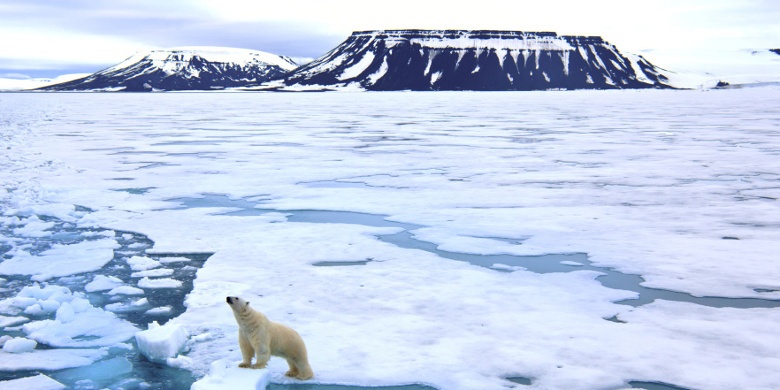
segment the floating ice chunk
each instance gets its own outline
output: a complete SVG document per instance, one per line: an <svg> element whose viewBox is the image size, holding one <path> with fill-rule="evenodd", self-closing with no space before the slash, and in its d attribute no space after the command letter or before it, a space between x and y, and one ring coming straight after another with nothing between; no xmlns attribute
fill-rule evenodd
<svg viewBox="0 0 780 390"><path fill-rule="evenodd" d="M583 264L578 262L570 261L561 261L560 264L572 266L583 266Z"/></svg>
<svg viewBox="0 0 780 390"><path fill-rule="evenodd" d="M107 230L105 231L91 231L82 233L83 236L88 237L102 236L103 237L116 237L116 232L115 232L111 230Z"/></svg>
<svg viewBox="0 0 780 390"><path fill-rule="evenodd" d="M71 275L98 270L113 259L113 250L120 247L114 238L91 241L84 241L79 243L67 245L58 244L36 256L20 250L12 258L4 260L0 265L0 274L7 275L31 275L34 281L44 281L51 278Z"/></svg>
<svg viewBox="0 0 780 390"><path fill-rule="evenodd" d="M16 337L12 339L5 341L2 348L4 352L9 353L14 353L16 354L21 353L32 352L37 345L36 341L25 338Z"/></svg>
<svg viewBox="0 0 780 390"><path fill-rule="evenodd" d="M13 231L14 235L19 236L37 238L50 236L51 232L46 230L55 226L55 222L45 222L36 216L35 215L23 220L24 226L16 228Z"/></svg>
<svg viewBox="0 0 780 390"><path fill-rule="evenodd" d="M90 306L84 310L83 303L72 305L74 313L73 318L68 318L68 312L62 315L71 321L63 322L59 319L35 321L25 324L21 328L29 338L54 347L101 347L108 346L125 341L133 336L138 329L128 322L118 318L112 313Z"/></svg>
<svg viewBox="0 0 780 390"><path fill-rule="evenodd" d="M37 303L27 307L24 311L25 314L32 315L45 315L56 311L60 307L60 303L55 300L48 299L46 300L39 300Z"/></svg>
<svg viewBox="0 0 780 390"><path fill-rule="evenodd" d="M130 305L135 306L144 306L149 304L148 299L146 298L142 298L135 301Z"/></svg>
<svg viewBox="0 0 780 390"><path fill-rule="evenodd" d="M160 363L165 362L169 358L173 358L183 351L190 334L185 327L179 324L167 323L161 327L156 321L149 324L149 330L138 332L134 335L139 350L148 360Z"/></svg>
<svg viewBox="0 0 780 390"><path fill-rule="evenodd" d="M107 352L103 350L95 349L52 349L48 350L35 350L32 352L21 354L17 354L10 356L4 352L0 352L0 371L39 370L59 370L67 368L77 367L91 364L105 356Z"/></svg>
<svg viewBox="0 0 780 390"><path fill-rule="evenodd" d="M15 326L29 321L30 320L26 317L20 316L9 317L0 315L0 328L11 326Z"/></svg>
<svg viewBox="0 0 780 390"><path fill-rule="evenodd" d="M47 285L42 287L37 283L32 284L34 285L26 286L16 296L21 297L33 298L37 300L46 300L51 298L56 295L58 301L63 302L71 299L72 293L67 287L54 285Z"/></svg>
<svg viewBox="0 0 780 390"><path fill-rule="evenodd" d="M104 308L112 312L127 312L138 311L143 310L144 306L149 306L148 298L142 298L135 301L128 303L114 303L106 305Z"/></svg>
<svg viewBox="0 0 780 390"><path fill-rule="evenodd" d="M143 295L144 291L138 288L130 286L122 286L111 289L107 294L110 295L119 295L117 294L126 295Z"/></svg>
<svg viewBox="0 0 780 390"><path fill-rule="evenodd" d="M271 376L268 369L256 369L250 370L237 367L238 362L233 362L228 359L221 359L211 363L209 374L192 384L191 390L210 390L233 389L265 389L270 382Z"/></svg>
<svg viewBox="0 0 780 390"><path fill-rule="evenodd" d="M10 304L15 307L20 309L24 309L28 307L37 303L38 301L36 298L20 296L12 297Z"/></svg>
<svg viewBox="0 0 780 390"><path fill-rule="evenodd" d="M27 216L27 217L40 215L53 217L68 222L75 222L80 213L75 210L75 206L71 204L52 203L50 204L45 204L26 206L15 211L14 214L20 216Z"/></svg>
<svg viewBox="0 0 780 390"><path fill-rule="evenodd" d="M166 264L170 263L183 262L189 262L192 260L191 259L184 257L161 257L159 261Z"/></svg>
<svg viewBox="0 0 780 390"><path fill-rule="evenodd" d="M149 277L155 277L168 276L172 275L174 271L172 269L164 268L157 268L159 269L154 269L142 271L135 272L130 275L134 278Z"/></svg>
<svg viewBox="0 0 780 390"><path fill-rule="evenodd" d="M5 336L0 336L0 348L2 348L2 347L6 341L13 339L13 337L8 335L3 335Z"/></svg>
<svg viewBox="0 0 780 390"><path fill-rule="evenodd" d="M56 319L62 323L67 323L72 321L75 317L75 311L72 306L68 302L64 302L59 307L56 312Z"/></svg>
<svg viewBox="0 0 780 390"><path fill-rule="evenodd" d="M70 304L74 311L74 313L80 313L84 312L88 310L92 307L88 300L84 298L74 298L70 303Z"/></svg>
<svg viewBox="0 0 780 390"><path fill-rule="evenodd" d="M37 316L45 314L45 313L39 303L35 303L31 305L26 307L23 312L28 315Z"/></svg>
<svg viewBox="0 0 780 390"><path fill-rule="evenodd" d="M46 315L55 311L58 309L59 305L56 301L50 301L41 301L25 308L24 313L30 315L35 316L39 316ZM51 302L55 302L56 306L52 304Z"/></svg>
<svg viewBox="0 0 780 390"><path fill-rule="evenodd" d="M27 390L31 389L40 390L59 390L64 389L67 387L59 382L43 374L40 374L36 376L5 381L0 381L0 388L7 390Z"/></svg>
<svg viewBox="0 0 780 390"><path fill-rule="evenodd" d="M85 291L90 292L110 290L123 284L122 280L116 277L112 276L96 275L90 283L85 286Z"/></svg>
<svg viewBox="0 0 780 390"><path fill-rule="evenodd" d="M170 358L166 359L166 364L171 367L188 370L192 370L196 363L192 359L184 355L180 355L174 358Z"/></svg>
<svg viewBox="0 0 780 390"><path fill-rule="evenodd" d="M119 313L138 311L141 310L140 308L131 304L117 303L112 303L105 305L104 309L112 312Z"/></svg>
<svg viewBox="0 0 780 390"><path fill-rule="evenodd" d="M133 271L142 271L151 269L156 268L161 266L160 262L147 257L137 256L133 256L127 260L128 265L130 266Z"/></svg>
<svg viewBox="0 0 780 390"><path fill-rule="evenodd" d="M521 270L526 270L526 268L524 267L518 266L514 266L498 263L494 264L490 267L490 268L498 270L507 271L511 271L509 272Z"/></svg>
<svg viewBox="0 0 780 390"><path fill-rule="evenodd" d="M145 277L138 282L138 286L142 288L156 289L167 288L179 288L182 286L182 282L174 279L168 278L152 279Z"/></svg>
<svg viewBox="0 0 780 390"><path fill-rule="evenodd" d="M163 307L158 307L150 309L145 312L145 314L150 315L164 315L169 314L173 311L171 306L161 306Z"/></svg>

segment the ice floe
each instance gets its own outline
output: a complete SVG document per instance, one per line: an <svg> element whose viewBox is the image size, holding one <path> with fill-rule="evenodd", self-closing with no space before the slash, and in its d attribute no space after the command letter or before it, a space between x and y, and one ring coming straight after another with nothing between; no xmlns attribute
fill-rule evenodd
<svg viewBox="0 0 780 390"><path fill-rule="evenodd" d="M187 264L166 261L166 253L214 253L192 281L172 275L136 274L141 280L92 279L92 287L122 309L146 298L137 315L164 308L153 297L192 282L184 313L168 322L184 326L191 335L186 354L164 360L166 365L187 368L203 379L195 386L255 385L262 380L285 382L286 362L273 357L266 372L239 369L235 322L224 302L224 295L245 295L259 311L296 329L306 341L317 382L376 386L421 383L440 388L479 389L517 385L506 378L528 377L533 388L624 388L632 381L663 382L686 388L774 388L780 379L777 352L766 346L778 344L777 307L737 309L661 299L636 307L615 303L638 295L624 289L604 287L591 265L643 277L642 286L699 296L780 300L780 274L774 260L778 251L776 141L773 88L718 91L586 91L559 93L330 94L326 100L307 94L226 94L221 97L172 94L150 96L20 95L0 106L9 121L32 125L8 125L12 148L0 160L14 169L3 169L3 238L29 225L17 238L3 239L1 271L12 284L21 276L49 281L75 270L28 266L22 259L38 262L61 251L67 262L86 252L91 241L33 252L34 236L49 229L31 217L51 215L75 225L142 233L154 242L127 244L141 251L116 265L139 273ZM137 327L115 336L85 332L79 317L91 317L101 331L126 327L110 311L92 312L83 298L52 288L44 294L32 290L0 302L0 312L7 318L28 317L28 322L7 325L40 344L78 347L13 354L22 357L60 353L57 363L72 362L82 345L95 344L82 362L106 359L101 348L132 339ZM403 247L377 237L403 231L436 248L479 256L531 256L582 253L590 263L556 263L567 271L539 274L506 264L488 268L451 260L425 248ZM393 226L324 219L297 220L293 210L349 211L409 224ZM208 193L256 205L255 209L209 203ZM93 236L107 250L128 239L123 232L117 237ZM314 264L340 261L364 262L362 266L322 267ZM314 182L360 182L361 186L308 186ZM186 206L172 199L204 198L202 207ZM111 366L124 373L128 364L112 357ZM114 190L131 187L154 189L140 193ZM58 117L54 127L46 117Z"/></svg>
<svg viewBox="0 0 780 390"><path fill-rule="evenodd" d="M179 324L167 324L160 326L157 322L149 323L148 329L135 334L135 339L140 351L147 359L157 362L165 362L170 358L176 358L183 350L189 338L189 333L185 327Z"/></svg>

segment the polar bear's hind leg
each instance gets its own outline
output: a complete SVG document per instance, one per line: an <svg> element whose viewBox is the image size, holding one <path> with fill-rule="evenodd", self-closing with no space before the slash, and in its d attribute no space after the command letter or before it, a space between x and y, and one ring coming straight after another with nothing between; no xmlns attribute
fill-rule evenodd
<svg viewBox="0 0 780 390"><path fill-rule="evenodd" d="M300 374L296 365L291 359L287 359L288 364L289 368L289 371L285 373L285 376L290 377L296 377Z"/></svg>

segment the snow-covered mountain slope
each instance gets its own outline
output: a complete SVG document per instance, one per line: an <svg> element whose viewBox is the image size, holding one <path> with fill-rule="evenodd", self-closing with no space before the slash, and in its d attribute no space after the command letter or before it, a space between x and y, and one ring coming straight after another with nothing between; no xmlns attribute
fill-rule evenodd
<svg viewBox="0 0 780 390"><path fill-rule="evenodd" d="M701 89L707 89L726 84L729 87L741 87L771 85L776 85L780 83L780 50L760 48L753 48L737 50L704 50L694 49L658 49L642 52L642 54L652 57L656 63L669 71L665 73L671 85L678 88Z"/></svg>
<svg viewBox="0 0 780 390"><path fill-rule="evenodd" d="M210 47L183 47L140 53L132 56L119 64L80 79L43 88L43 90L68 91L87 90L120 91L186 90L210 90L251 85L281 76L297 66L291 59L264 52L243 49Z"/></svg>
<svg viewBox="0 0 780 390"><path fill-rule="evenodd" d="M88 73L76 73L74 74L67 74L58 76L55 78L4 78L0 77L0 91L20 91L29 90L66 82L85 77L91 75Z"/></svg>
<svg viewBox="0 0 780 390"><path fill-rule="evenodd" d="M344 87L358 86L368 90L527 90L572 89L668 88L666 78L659 69L640 56L627 56L620 53L617 48L598 37L560 36L551 32L435 30L355 31L346 41L325 55L287 75L282 84L302 88L315 85Z"/></svg>

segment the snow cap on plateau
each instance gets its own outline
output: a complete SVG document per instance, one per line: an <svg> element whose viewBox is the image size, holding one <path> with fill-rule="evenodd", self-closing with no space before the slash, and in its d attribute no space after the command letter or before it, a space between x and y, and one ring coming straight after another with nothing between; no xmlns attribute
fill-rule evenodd
<svg viewBox="0 0 780 390"><path fill-rule="evenodd" d="M553 32L492 31L488 30L388 30L386 31L358 31L353 33L352 37L362 37L383 38L386 42L388 48L405 41L425 48L436 49L476 49L513 50L576 50L566 39Z"/></svg>

